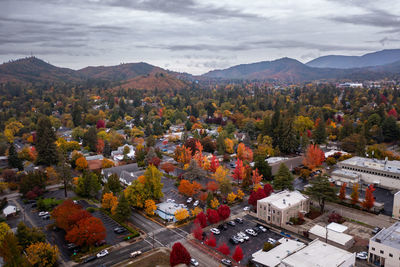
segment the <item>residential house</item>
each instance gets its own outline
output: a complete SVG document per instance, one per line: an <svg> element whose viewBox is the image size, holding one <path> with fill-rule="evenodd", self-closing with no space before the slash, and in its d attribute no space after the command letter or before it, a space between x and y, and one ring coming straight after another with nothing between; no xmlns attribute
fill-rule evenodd
<svg viewBox="0 0 400 267"><path fill-rule="evenodd" d="M131 145L125 145L118 147L118 149L114 151L111 152L111 157L116 161L122 161L124 158L124 149L125 147L129 147L129 152L126 156L130 159L134 159L135 155L135 147L134 147Z"/></svg>
<svg viewBox="0 0 400 267"><path fill-rule="evenodd" d="M103 183L107 182L109 176L113 174L116 174L119 178L120 181L123 185L128 186L141 175L143 175L144 171L145 170L141 170L138 166L136 162L131 164L123 165L115 167L104 169L103 169L101 173L103 174Z"/></svg>

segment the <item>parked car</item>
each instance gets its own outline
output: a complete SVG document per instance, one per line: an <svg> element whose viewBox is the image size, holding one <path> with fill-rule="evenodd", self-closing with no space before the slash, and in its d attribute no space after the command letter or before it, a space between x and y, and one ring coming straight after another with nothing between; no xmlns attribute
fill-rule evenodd
<svg viewBox="0 0 400 267"><path fill-rule="evenodd" d="M258 229L259 229L263 232L266 232L267 230L264 226L260 225L259 224Z"/></svg>
<svg viewBox="0 0 400 267"><path fill-rule="evenodd" d="M237 236L241 238L242 238L247 241L248 239L249 241L249 236L248 236L244 233L243 232L239 232L238 234L237 232Z"/></svg>
<svg viewBox="0 0 400 267"><path fill-rule="evenodd" d="M245 232L250 235L255 236L257 236L257 233L252 229L246 229Z"/></svg>
<svg viewBox="0 0 400 267"><path fill-rule="evenodd" d="M107 251L106 249L101 251L97 254L97 258L100 258L105 256L109 254L108 249Z"/></svg>
<svg viewBox="0 0 400 267"><path fill-rule="evenodd" d="M238 235L233 236L232 238L241 243L242 243L246 240L244 238Z"/></svg>
<svg viewBox="0 0 400 267"><path fill-rule="evenodd" d="M186 202L187 202L187 204L191 203L193 200L193 198L191 197L189 197Z"/></svg>
<svg viewBox="0 0 400 267"><path fill-rule="evenodd" d="M211 228L210 231L214 234L219 235L220 233L220 231L216 228Z"/></svg>
<svg viewBox="0 0 400 267"><path fill-rule="evenodd" d="M118 228L114 228L114 232L118 234L124 233L126 231L125 228L121 227L116 227Z"/></svg>
<svg viewBox="0 0 400 267"><path fill-rule="evenodd" d="M233 244L234 245L240 244L239 243L240 241L235 237L231 237L229 240L229 242Z"/></svg>
<svg viewBox="0 0 400 267"><path fill-rule="evenodd" d="M250 207L249 206L245 206L243 209L243 211L250 211Z"/></svg>
<svg viewBox="0 0 400 267"><path fill-rule="evenodd" d="M41 213L40 211L38 215L41 217L47 215L49 215L49 212L45 211L41 211Z"/></svg>
<svg viewBox="0 0 400 267"><path fill-rule="evenodd" d="M139 250L137 251L133 251L135 252L130 253L130 257L133 258L134 258L142 254L143 253Z"/></svg>
<svg viewBox="0 0 400 267"><path fill-rule="evenodd" d="M87 263L92 261L98 258L97 257L96 255L91 255L93 256L90 256L84 259L83 262L83 263Z"/></svg>
<svg viewBox="0 0 400 267"><path fill-rule="evenodd" d="M375 227L372 232L373 235L374 233L374 235L381 231L382 229L378 227Z"/></svg>
<svg viewBox="0 0 400 267"><path fill-rule="evenodd" d="M199 264L197 260L193 258L191 258L190 263L191 265L195 266L199 266Z"/></svg>
<svg viewBox="0 0 400 267"><path fill-rule="evenodd" d="M240 224L243 224L243 219L241 218L236 218L235 221L236 222Z"/></svg>
<svg viewBox="0 0 400 267"><path fill-rule="evenodd" d="M223 264L226 266L232 266L232 262L230 260L226 259L222 259L221 262Z"/></svg>
<svg viewBox="0 0 400 267"><path fill-rule="evenodd" d="M195 207L199 205L199 200L196 200L193 205Z"/></svg>
<svg viewBox="0 0 400 267"><path fill-rule="evenodd" d="M43 218L41 219L45 220L49 220L50 219L50 215L48 214L41 217Z"/></svg>
<svg viewBox="0 0 400 267"><path fill-rule="evenodd" d="M101 241L97 241L95 244L96 247L102 246L106 244L106 241L104 240L99 240Z"/></svg>
<svg viewBox="0 0 400 267"><path fill-rule="evenodd" d="M274 245L276 242L276 240L272 238L268 238L267 242Z"/></svg>
<svg viewBox="0 0 400 267"><path fill-rule="evenodd" d="M367 260L368 258L368 252L364 251L362 252L360 252L356 254L356 258L362 260Z"/></svg>
<svg viewBox="0 0 400 267"><path fill-rule="evenodd" d="M230 221L226 223L231 226L235 226L236 225L234 221Z"/></svg>
<svg viewBox="0 0 400 267"><path fill-rule="evenodd" d="M218 227L219 230L224 230L224 231L228 229L227 225L225 224L220 224Z"/></svg>

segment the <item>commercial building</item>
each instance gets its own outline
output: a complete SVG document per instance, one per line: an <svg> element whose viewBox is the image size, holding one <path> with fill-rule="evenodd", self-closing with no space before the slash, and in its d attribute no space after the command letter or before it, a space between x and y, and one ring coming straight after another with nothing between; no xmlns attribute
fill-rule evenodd
<svg viewBox="0 0 400 267"><path fill-rule="evenodd" d="M326 227L319 225L314 225L309 231L309 238L312 239L318 239L322 240L327 241L327 243L343 249L348 249L352 247L354 245L355 241L353 236L344 233L344 232L340 227L329 225Z"/></svg>
<svg viewBox="0 0 400 267"><path fill-rule="evenodd" d="M400 218L400 191L398 191L395 195L394 193L393 206L392 217L395 219L399 220Z"/></svg>
<svg viewBox="0 0 400 267"><path fill-rule="evenodd" d="M325 243L317 239L313 241L307 246L287 257L282 260L279 266L284 267L322 267L320 266L329 267L355 267L355 253L351 253L347 251Z"/></svg>
<svg viewBox="0 0 400 267"><path fill-rule="evenodd" d="M310 202L308 197L304 195L297 191L290 191L284 190L257 201L257 218L265 221L268 223L282 227L285 227L286 225L292 217L298 217L300 213L305 214L309 212L310 206Z"/></svg>
<svg viewBox="0 0 400 267"><path fill-rule="evenodd" d="M379 232L373 237L369 240L369 254L368 261L378 266L385 267L396 267L400 266L400 222L396 222L396 223L386 229L384 229Z"/></svg>
<svg viewBox="0 0 400 267"><path fill-rule="evenodd" d="M338 163L338 167L343 170L350 171L354 173L359 174L362 181L368 184L373 184L377 185L381 187L392 189L400 189L400 161L396 161L380 160L368 158L358 157L354 157Z"/></svg>

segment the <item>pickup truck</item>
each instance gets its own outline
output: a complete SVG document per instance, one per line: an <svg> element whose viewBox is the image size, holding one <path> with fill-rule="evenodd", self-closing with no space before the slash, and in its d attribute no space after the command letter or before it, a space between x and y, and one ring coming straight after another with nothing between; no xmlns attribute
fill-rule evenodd
<svg viewBox="0 0 400 267"><path fill-rule="evenodd" d="M142 254L143 253L139 250L137 251L135 251L130 254L130 257L133 258L134 258Z"/></svg>

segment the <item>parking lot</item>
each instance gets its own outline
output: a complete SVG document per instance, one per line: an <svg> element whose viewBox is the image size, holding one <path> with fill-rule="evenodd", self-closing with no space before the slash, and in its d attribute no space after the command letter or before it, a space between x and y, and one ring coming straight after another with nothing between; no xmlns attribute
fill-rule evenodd
<svg viewBox="0 0 400 267"><path fill-rule="evenodd" d="M265 232L259 232L256 236L252 236L248 234L249 238L248 240L238 244L242 248L244 256L241 262L242 263L246 264L251 257L252 254L259 250L263 248L264 243L270 238L278 240L282 237L280 234L268 230ZM227 230L221 230L219 235L214 235L216 239L217 247L225 242L229 247L232 254L236 246L229 241L230 238L235 235L239 232L245 233L245 230L249 228L253 228L257 226L257 223L253 221L253 217L247 215L242 218L244 223L240 224L238 223L234 226L227 225ZM210 230L206 233L209 234Z"/></svg>

